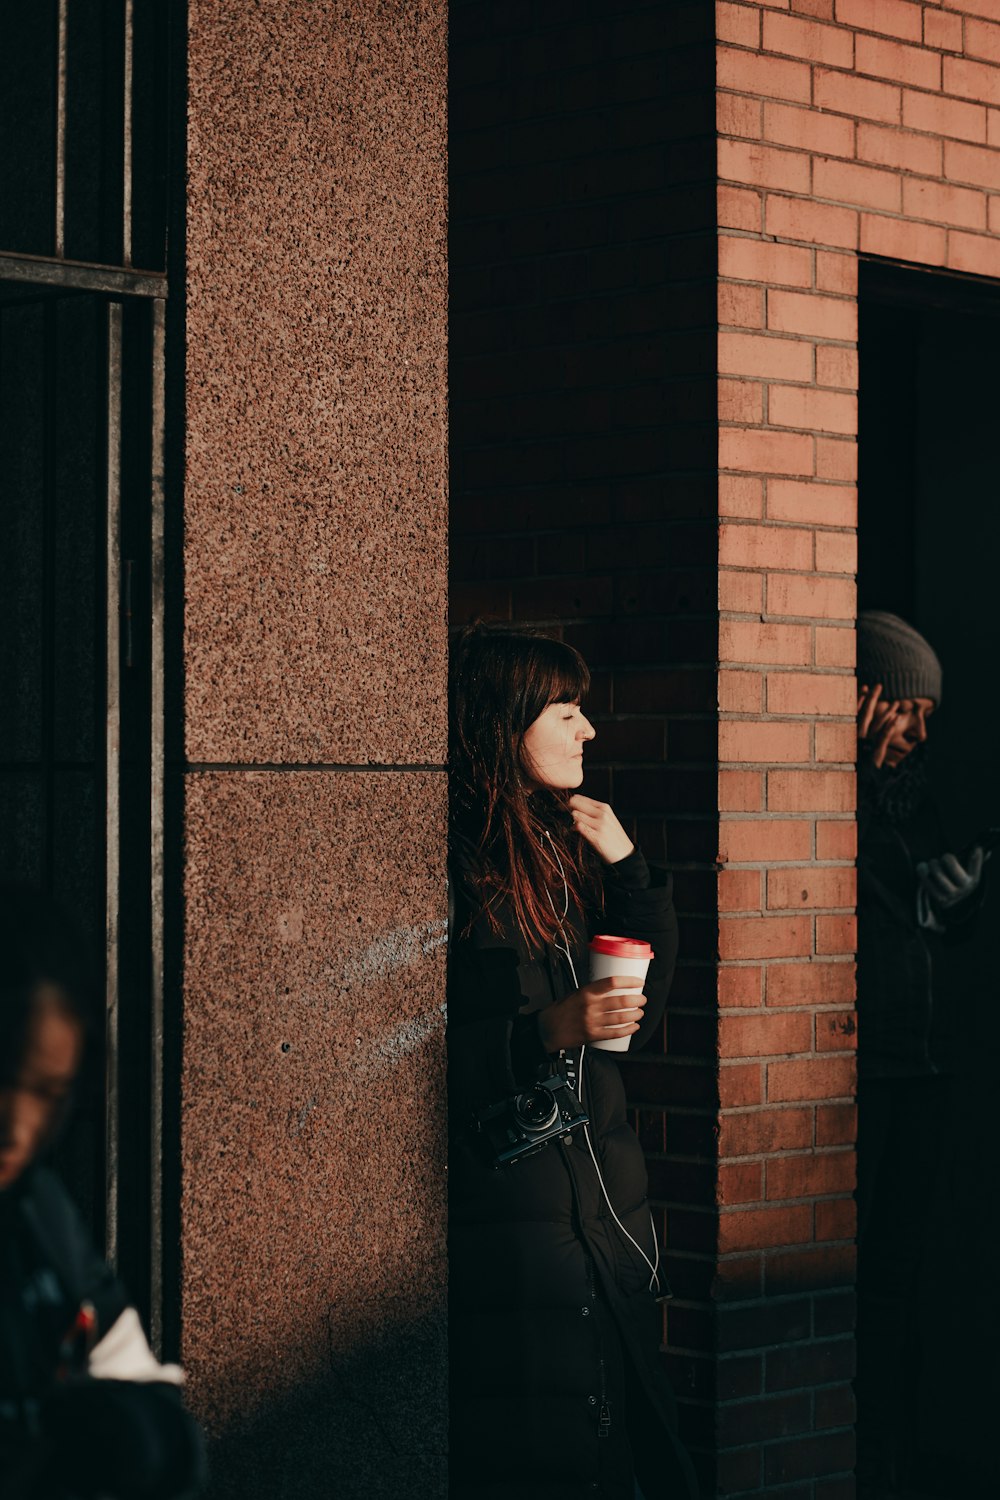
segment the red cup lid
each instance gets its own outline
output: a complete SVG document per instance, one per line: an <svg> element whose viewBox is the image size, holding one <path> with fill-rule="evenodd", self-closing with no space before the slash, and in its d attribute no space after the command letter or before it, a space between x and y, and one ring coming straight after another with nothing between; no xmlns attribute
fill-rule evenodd
<svg viewBox="0 0 1000 1500"><path fill-rule="evenodd" d="M655 956L650 944L644 941L628 939L616 936L599 934L592 939L589 945L591 951L600 953L623 959L635 959L642 960L651 959Z"/></svg>

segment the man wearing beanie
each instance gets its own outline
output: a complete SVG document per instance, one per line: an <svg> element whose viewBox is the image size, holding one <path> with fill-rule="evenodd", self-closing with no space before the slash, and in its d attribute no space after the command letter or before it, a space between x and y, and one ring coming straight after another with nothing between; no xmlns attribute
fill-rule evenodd
<svg viewBox="0 0 1000 1500"><path fill-rule="evenodd" d="M885 1500L922 1493L912 1458L918 1443L917 1403L921 1358L921 1277L929 1192L947 1105L939 1063L940 1028L934 1025L932 968L934 946L969 931L982 897L983 848L951 853L930 789L925 753L930 723L942 700L942 666L930 644L907 622L885 611L865 611L858 620L859 847L858 866L858 1375L858 1500Z"/></svg>

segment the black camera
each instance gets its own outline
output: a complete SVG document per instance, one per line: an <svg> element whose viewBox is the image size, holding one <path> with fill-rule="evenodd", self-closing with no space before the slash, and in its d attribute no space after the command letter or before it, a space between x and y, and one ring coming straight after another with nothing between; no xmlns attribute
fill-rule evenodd
<svg viewBox="0 0 1000 1500"><path fill-rule="evenodd" d="M475 1113L475 1123L489 1152L493 1166L498 1169L537 1152L553 1139L569 1139L573 1131L587 1125L589 1117L576 1094L562 1076L556 1075Z"/></svg>

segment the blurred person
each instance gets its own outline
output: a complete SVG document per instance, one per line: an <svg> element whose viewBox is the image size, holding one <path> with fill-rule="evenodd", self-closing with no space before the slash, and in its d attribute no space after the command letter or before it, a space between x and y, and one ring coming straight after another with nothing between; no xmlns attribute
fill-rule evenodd
<svg viewBox="0 0 1000 1500"><path fill-rule="evenodd" d="M864 611L858 621L859 852L858 857L858 1364L857 1368L858 1500L888 1500L917 1489L913 1467L925 1300L921 1292L929 1201L946 1131L947 1094L940 1020L934 1013L934 947L969 932L982 897L985 850L978 845L960 853L949 847L928 774L926 744L942 699L942 667L930 644L909 624L887 611Z"/></svg>
<svg viewBox="0 0 1000 1500"><path fill-rule="evenodd" d="M156 1360L125 1291L94 1248L64 1188L42 1159L65 1119L83 1058L87 1030L89 989L78 939L65 915L38 892L4 884L0 888L0 1492L6 1500L97 1500L178 1500L199 1490L203 1465L201 1436L180 1398L181 1370Z"/></svg>

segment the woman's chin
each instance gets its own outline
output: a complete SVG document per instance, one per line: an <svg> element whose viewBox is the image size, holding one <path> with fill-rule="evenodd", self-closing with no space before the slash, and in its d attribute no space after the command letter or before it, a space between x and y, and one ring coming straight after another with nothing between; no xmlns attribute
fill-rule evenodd
<svg viewBox="0 0 1000 1500"><path fill-rule="evenodd" d="M573 791L583 784L584 774L582 767L578 770L541 777L528 787L531 792L541 788L552 792Z"/></svg>

